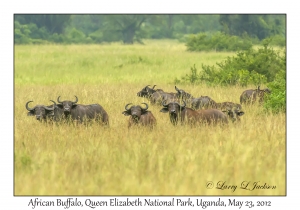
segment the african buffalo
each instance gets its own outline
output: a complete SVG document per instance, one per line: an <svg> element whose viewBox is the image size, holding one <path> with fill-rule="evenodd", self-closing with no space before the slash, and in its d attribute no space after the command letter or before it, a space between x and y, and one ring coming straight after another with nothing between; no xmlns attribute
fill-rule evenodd
<svg viewBox="0 0 300 210"><path fill-rule="evenodd" d="M55 104L49 106L41 105L36 105L35 107L31 108L29 108L28 104L34 101L28 101L25 106L28 111L30 111L26 114L29 116L36 116L36 119L40 121L46 120L50 120L59 121L61 118L63 114L63 110L59 108L53 100L49 100L51 101Z"/></svg>
<svg viewBox="0 0 300 210"><path fill-rule="evenodd" d="M146 103L141 103L146 105L145 109L138 105L136 106L132 105L129 109L128 106L133 103L130 103L125 106L125 108L126 111L121 112L126 116L128 116L130 115L128 127L129 128L134 125L148 126L151 128L153 128L156 124L156 120L151 111L148 111L148 104Z"/></svg>
<svg viewBox="0 0 300 210"><path fill-rule="evenodd" d="M241 94L240 99L240 103L243 104L254 104L258 99L259 104L261 104L263 103L265 94L270 94L271 92L268 88L264 89L260 89L260 87L259 85L257 89L254 89L246 90Z"/></svg>
<svg viewBox="0 0 300 210"><path fill-rule="evenodd" d="M154 89L156 85L155 84L152 88L148 87L151 85L147 85L147 86L142 89L142 90L137 93L137 96L142 97L150 98L153 93L156 92Z"/></svg>
<svg viewBox="0 0 300 210"><path fill-rule="evenodd" d="M77 104L78 100L77 96L75 96L76 100L74 101L60 101L60 95L57 99L58 104L56 105L63 110L65 118L75 120L80 123L84 122L86 120L90 121L91 120L95 119L95 121L100 122L105 125L109 125L109 118L107 113L101 105L97 104L91 104L87 105Z"/></svg>
<svg viewBox="0 0 300 210"><path fill-rule="evenodd" d="M175 85L175 90L177 91L176 96L180 101L184 101L186 102L191 100L195 98L190 94L181 89L178 89Z"/></svg>
<svg viewBox="0 0 300 210"><path fill-rule="evenodd" d="M164 101L170 101L177 100L176 93L171 93L162 91L158 91L154 93L150 99L151 103L153 104L157 104L162 105L160 104Z"/></svg>
<svg viewBox="0 0 300 210"><path fill-rule="evenodd" d="M148 98L149 99L151 104L156 104L161 103L161 99L163 98L164 92L162 89L156 89L156 90L154 89L156 85L155 84L152 88L148 87L151 85L147 85L147 86L142 89L142 90L137 93L137 96L142 97Z"/></svg>
<svg viewBox="0 0 300 210"><path fill-rule="evenodd" d="M216 109L202 110L200 110L196 111L190 108L187 108L186 105L185 101L183 101L184 105L180 105L179 103L175 102L171 102L167 104L163 103L164 108L161 109L160 112L167 113L169 113L170 120L173 125L177 125L179 119L182 125L185 121L189 124L194 124L198 122L203 123L211 124L222 123L228 123L228 119L226 115L221 111Z"/></svg>
<svg viewBox="0 0 300 210"><path fill-rule="evenodd" d="M234 107L240 109L238 110L242 110L242 106L240 104L231 102L222 102L220 103L216 103L216 108L220 110L226 109L229 108L231 109L234 108Z"/></svg>
<svg viewBox="0 0 300 210"><path fill-rule="evenodd" d="M227 108L222 111L226 114L227 114L228 118L233 122L240 122L241 120L240 121L240 116L244 115L244 111L241 111L239 107L225 107Z"/></svg>
<svg viewBox="0 0 300 210"><path fill-rule="evenodd" d="M212 99L208 96L200 96L202 97L192 99L191 102L191 107L196 110L200 109L217 108L217 103Z"/></svg>
<svg viewBox="0 0 300 210"><path fill-rule="evenodd" d="M175 86L175 91L176 89L177 93L169 92L171 93L167 92L161 91L153 94L153 97L156 103L162 104L162 102L175 102L175 101L179 102L183 100L187 102L188 101L193 98L191 95L183 90L179 89Z"/></svg>

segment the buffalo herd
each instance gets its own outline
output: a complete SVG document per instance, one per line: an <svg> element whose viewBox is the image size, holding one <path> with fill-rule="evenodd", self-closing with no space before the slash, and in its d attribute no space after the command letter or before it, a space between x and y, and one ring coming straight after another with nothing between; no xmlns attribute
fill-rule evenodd
<svg viewBox="0 0 300 210"><path fill-rule="evenodd" d="M256 102L262 104L264 100L265 94L269 94L272 92L267 88L261 90L259 85L257 89L245 90L240 97L240 104L231 102L222 102L218 103L208 96L193 97L191 94L175 86L176 93L169 92L165 92L161 89L155 89L156 85L155 84L152 88L148 85L136 94L139 97L143 97L148 99L151 105L157 105L162 106L160 112L169 114L170 122L174 125L187 123L192 125L199 123L210 125L221 124L228 124L229 121L236 122L240 122L240 116L244 115L244 111L242 111L242 105L250 105ZM82 123L94 121L106 126L109 126L109 118L108 114L100 104L87 104L89 105L78 104L78 99L75 95L75 101L61 101L58 95L57 102L50 100L53 104L47 106L45 105L37 105L31 108L28 106L32 101L28 101L25 106L28 111L28 116L35 116L38 121L50 121L55 122L62 121ZM150 110L148 110L149 106L147 103L141 103L145 106L135 105L131 103L125 104L125 111L121 112L126 116L129 116L128 128L137 125L148 127L152 129L156 126L156 119Z"/></svg>
<svg viewBox="0 0 300 210"><path fill-rule="evenodd" d="M52 120L57 122L64 120L69 121L67 120L75 121L81 123L89 121L94 120L103 124L104 125L109 125L109 118L107 113L101 105L97 104L91 104L87 105L77 104L78 100L77 96L75 96L76 100L74 101L60 101L60 95L57 99L57 105L55 101L51 100L54 104L49 106L41 105L37 105L33 108L29 108L28 104L33 101L28 101L26 104L26 108L29 112L28 111L28 116L36 116L36 120Z"/></svg>

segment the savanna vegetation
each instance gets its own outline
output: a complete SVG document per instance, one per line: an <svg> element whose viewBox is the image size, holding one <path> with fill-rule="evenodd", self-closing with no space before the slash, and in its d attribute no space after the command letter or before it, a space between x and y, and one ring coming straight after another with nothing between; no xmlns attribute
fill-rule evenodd
<svg viewBox="0 0 300 210"><path fill-rule="evenodd" d="M286 111L273 112L263 106L255 105L242 107L245 113L241 118L241 124L230 124L226 127L205 127L173 126L170 122L168 115L160 112L161 106L150 106L149 108L157 119L157 127L152 131L141 128L127 129L128 118L121 114L127 103L139 104L148 100L136 96L137 92L147 85L154 85L168 92L174 92L174 79L183 76L195 64L199 71L202 65L211 66L224 61L229 57L236 56L236 52L199 52L187 51L184 43L173 40L143 40L144 44L123 45L119 43L80 45L15 45L15 70L14 151L14 188L15 195L286 195ZM82 125L50 124L40 123L33 117L28 117L25 103L32 99L34 104L53 104L48 100L56 100L59 95L62 100L68 99L73 100L75 94L81 104L99 103L106 109L110 118L110 128L104 128L94 124L87 126ZM239 97L244 90L257 88L255 84L234 84L230 85L184 82L176 85L195 96L208 95L217 102L229 101L239 103ZM280 94L285 87L285 69L279 69L270 84ZM243 181L249 181L251 186L255 182L277 187L272 189L243 190L239 188ZM216 189L218 181L226 181L225 185L238 185L236 191ZM268 102L269 107L276 107L278 99L274 98ZM209 181L215 182L213 189L206 189ZM260 84L261 88L270 87L266 80ZM285 106L285 95L281 95L279 102Z"/></svg>

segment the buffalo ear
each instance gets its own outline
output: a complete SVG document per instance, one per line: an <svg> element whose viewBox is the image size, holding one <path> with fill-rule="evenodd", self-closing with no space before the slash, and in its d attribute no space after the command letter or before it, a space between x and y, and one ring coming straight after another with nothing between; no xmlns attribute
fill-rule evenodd
<svg viewBox="0 0 300 210"><path fill-rule="evenodd" d="M29 111L27 114L27 116L34 116L34 112L33 111Z"/></svg>
<svg viewBox="0 0 300 210"><path fill-rule="evenodd" d="M147 110L142 109L141 111L143 115L144 114L149 111Z"/></svg>
<svg viewBox="0 0 300 210"><path fill-rule="evenodd" d="M182 112L185 108L186 107L180 107L180 109Z"/></svg>
<svg viewBox="0 0 300 210"><path fill-rule="evenodd" d="M131 111L123 111L122 114L126 115L124 116L129 116L131 114L129 112Z"/></svg>
<svg viewBox="0 0 300 210"><path fill-rule="evenodd" d="M237 114L239 115L237 116L241 116L245 114L244 113L243 111L239 111Z"/></svg>
<svg viewBox="0 0 300 210"><path fill-rule="evenodd" d="M72 108L77 106L78 105L73 103L72 106Z"/></svg>
<svg viewBox="0 0 300 210"><path fill-rule="evenodd" d="M169 112L168 108L164 107L166 108L162 108L160 111L160 112L167 113Z"/></svg>
<svg viewBox="0 0 300 210"><path fill-rule="evenodd" d="M63 107L63 105L61 104L57 104L58 107L62 109Z"/></svg>

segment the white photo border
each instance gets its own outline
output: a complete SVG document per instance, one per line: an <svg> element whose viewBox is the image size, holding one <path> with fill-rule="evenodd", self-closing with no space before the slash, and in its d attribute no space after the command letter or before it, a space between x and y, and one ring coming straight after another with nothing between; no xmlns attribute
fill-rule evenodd
<svg viewBox="0 0 300 210"><path fill-rule="evenodd" d="M0 142L1 180L0 178L1 209L33 209L28 205L31 199L39 199L57 202L57 199L66 200L69 198L78 199L83 203L88 199L96 201L101 201L117 198L124 201L128 198L132 200L139 197L125 196L100 196L86 197L58 196L54 197L48 196L33 197L27 196L14 196L14 165L13 158L14 150L13 146L14 136L14 72L13 17L15 13L80 13L85 14L90 13L97 14L102 13L106 14L113 13L151 13L155 14L172 13L213 14L272 13L287 14L287 66L289 69L287 75L287 102L287 119L289 123L286 128L287 134L287 196L204 196L200 197L190 196L195 204L197 198L207 201L216 201L220 200L228 203L228 199L240 201L271 201L273 207L298 206L297 186L299 185L296 179L299 175L298 162L299 153L298 150L299 141L296 137L296 127L299 127L296 121L299 115L295 108L298 103L297 98L297 78L299 78L297 57L299 57L297 51L299 46L298 35L299 16L296 10L296 4L286 2L266 1L259 1L255 0L248 2L241 3L241 1L202 1L190 0L179 3L175 2L159 1L144 2L136 1L108 1L104 2L96 1L85 1L80 4L68 2L54 0L46 3L36 0L32 1L18 1L1 3L1 24L2 28L0 38L2 48L1 53L2 62L0 74L1 82L1 95L4 103L2 103L4 119L1 120L1 131L3 131L2 137ZM190 197L165 196L158 197L150 196L138 196L143 200L148 198L162 200L179 199L186 200ZM81 209L92 209L84 204ZM295 96L296 100L288 100L290 96ZM50 209L62 209L62 207L55 206ZM210 209L220 208L218 207L206 207ZM122 207L122 209L127 208L131 207ZM181 206L175 206L177 209Z"/></svg>

